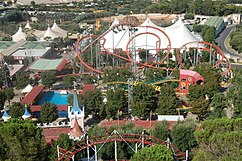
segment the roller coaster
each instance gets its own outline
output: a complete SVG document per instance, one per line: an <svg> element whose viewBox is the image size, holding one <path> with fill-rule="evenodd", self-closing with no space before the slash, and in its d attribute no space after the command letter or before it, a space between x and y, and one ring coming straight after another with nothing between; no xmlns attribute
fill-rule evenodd
<svg viewBox="0 0 242 161"><path fill-rule="evenodd" d="M87 157L89 160L94 158L95 156L95 161L97 161L97 157L98 153L100 150L105 144L110 142L114 142L115 146L115 160L117 160L117 142L122 142L126 143L131 150L135 153L137 152L138 148L142 148L145 146L151 146L156 144L165 145L171 149L173 153L174 158L176 161L181 160L185 160L186 158L186 153L181 151L173 145L171 143L169 140L165 141L159 139L148 135L143 134L145 133L139 134L123 134L117 133L119 132L115 130L110 134L109 134L102 136L90 138L86 137L86 139L79 141L74 145L66 149L59 147L58 148L58 161L68 160L72 159L73 161L76 154L81 152L85 149L87 149ZM93 157L89 156L89 148L93 150L95 154ZM135 143L135 147L129 144L130 143ZM97 145L100 145L98 149Z"/></svg>
<svg viewBox="0 0 242 161"><path fill-rule="evenodd" d="M200 41L193 42L189 42L185 44L178 49L171 49L172 45L170 39L167 34L158 27L150 26L139 26L139 28L146 28L147 32L141 32L136 34L134 30L138 28L132 27L127 24L121 24L123 28L129 32L129 38L126 43L125 50L118 48L113 47L108 49L105 47L106 39L105 35L113 33L115 28L120 28L120 24L116 25L112 25L109 29L99 36L94 35L90 35L84 36L76 41L76 56L79 60L82 66L84 67L83 70L87 70L94 73L103 74L104 70L116 67L125 68L129 67L135 74L135 72L144 68L156 68L167 71L171 72L175 67L169 67L169 60L177 63L178 68L183 69L190 69L195 66L202 63L209 63L213 68L217 68L221 70L221 76L229 76L232 71L231 64L228 58L227 59L221 49L217 46L208 42ZM139 37L143 35L151 35L157 39L154 49L150 47L151 45L147 43L150 40L146 40L146 43L142 46L136 46L134 42L139 41ZM147 57L147 52L146 55L146 59L141 61L138 57L141 51L152 52L151 56ZM162 41L160 37L161 33L166 39L167 48L161 48ZM117 44L123 42L123 35ZM175 61L170 59L175 56ZM203 57L207 57L207 59L203 59ZM126 29L123 26L127 25Z"/></svg>
<svg viewBox="0 0 242 161"><path fill-rule="evenodd" d="M220 70L222 76L230 78L232 72L231 63L220 48L214 44L202 41L189 42L176 49L172 48L172 43L168 35L161 28L153 26L142 26L136 27L127 22L125 23L112 25L109 29L99 36L97 35L86 35L76 41L76 56L80 62L80 73L88 71L93 74L102 75L105 69L111 70L115 67L124 68L130 68L131 71L136 74L146 68L155 68L167 71L167 76L173 71L175 67L182 69L192 69L197 65L204 63L209 63L212 67ZM87 148L94 147L95 157L96 157L99 150L95 149L97 144L102 144L101 147L107 142L115 142L119 141L124 142L132 142L136 144L140 143L144 145L167 144L172 147L174 155L177 160L185 159L185 153L176 148L171 144L150 136L131 134L115 135L105 136L83 140L68 149L59 148L58 160L67 160L74 158L75 154ZM124 42L121 40L128 36L123 34L116 44L111 48L106 48L105 44L107 41L106 34L116 34L119 32L128 33L129 39ZM170 79L165 79L155 82L146 83L154 86L171 81L177 82L180 80ZM99 88L105 86L115 84L127 84L131 82L111 82L100 85ZM143 46L139 46L136 44L142 36L146 36ZM148 42L152 40L148 40L147 35L152 35L154 44L152 47ZM141 52L145 52L145 57L141 60L140 56ZM169 61L176 63L174 66L170 67ZM124 43L123 48L117 47L120 43ZM141 28L143 32L136 33L136 31ZM163 35L166 40L162 39L159 35ZM166 47L162 47L162 43L166 43ZM136 85L134 81L132 85Z"/></svg>

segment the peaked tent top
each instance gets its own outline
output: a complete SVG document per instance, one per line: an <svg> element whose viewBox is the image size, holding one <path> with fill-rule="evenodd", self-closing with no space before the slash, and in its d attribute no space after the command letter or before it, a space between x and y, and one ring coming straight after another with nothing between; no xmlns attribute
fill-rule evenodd
<svg viewBox="0 0 242 161"><path fill-rule="evenodd" d="M58 32L61 36L62 34L62 37L66 37L67 35L67 31L59 27L55 21L53 25L51 28L54 32Z"/></svg>
<svg viewBox="0 0 242 161"><path fill-rule="evenodd" d="M22 39L26 40L26 36L27 37L25 33L22 31L22 27L20 25L19 28L17 32L13 35L12 36L12 40L15 42L17 42L21 40Z"/></svg>
<svg viewBox="0 0 242 161"><path fill-rule="evenodd" d="M32 28L29 23L29 21L27 21L27 23L24 28L26 29L30 29L31 31Z"/></svg>

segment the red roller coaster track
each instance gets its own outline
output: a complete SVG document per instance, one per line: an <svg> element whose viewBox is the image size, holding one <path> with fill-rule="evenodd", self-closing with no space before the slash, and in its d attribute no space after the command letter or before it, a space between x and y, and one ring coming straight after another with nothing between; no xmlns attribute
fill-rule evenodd
<svg viewBox="0 0 242 161"><path fill-rule="evenodd" d="M156 52L153 56L148 62L144 63L136 62L137 65L139 65L139 69L144 68L142 67L157 68L153 65L151 65L151 63L155 58L160 50L161 43L161 39L160 38L157 34L150 32L143 32L138 34L131 37L127 43L126 48L126 52L127 58L123 57L108 50L104 47L106 40L104 36L111 31L112 31L112 29L120 25L114 25L100 36L98 37L83 49L80 52L79 49L79 43L85 39L89 38L94 36L95 35L91 35L83 37L82 38L77 40L76 45L76 54L81 63L88 69L95 72L100 73L102 74L103 72L90 66L82 59L81 55L88 50L89 47L94 44L98 42L99 40L103 40L102 44L101 45L102 48L107 54L115 56L124 60L131 64L131 63L133 60L131 54L130 56L129 44L136 38L141 35L148 34L155 36L158 40L158 45L156 49L155 48ZM138 27L145 28L149 28L154 29L159 32L161 33L167 38L168 42L167 49L167 53L164 58L157 63L155 64L160 64L169 56L171 49L171 42L168 36L165 32L160 29L156 27L150 26L140 26Z"/></svg>
<svg viewBox="0 0 242 161"><path fill-rule="evenodd" d="M104 144L108 142L116 142L114 141L121 142L125 142L140 143L151 146L157 144L165 145L163 144L165 144L169 146L172 150L177 160L184 160L186 155L185 152L182 152L177 148L173 145L167 142L168 141L163 141L157 138L150 136L146 135L132 134L115 134L113 135L108 135L90 138L88 139L88 143L87 145L87 140L83 140L73 146L69 147L68 149L64 149L60 147L59 148L59 154L58 161L66 160L70 160L76 153L80 152L88 147L89 147L100 144Z"/></svg>
<svg viewBox="0 0 242 161"><path fill-rule="evenodd" d="M223 76L228 74L228 73L232 71L232 67L230 62L228 58L227 58L219 47L215 45L208 42L202 42L196 41L194 42L190 42L185 44L178 50L177 55L177 60L180 65L182 68L186 69L185 65L184 64L183 62L182 64L181 55L181 50L186 49L184 50L188 49L187 45L194 44L194 43L197 44L198 47L195 49L206 51L210 51L216 54L216 55L220 55L221 57L215 65L213 65L213 68L215 68L219 66L222 62L225 58L225 60L227 63L228 64L227 71L223 72L222 74ZM209 46L211 48L209 48L205 46Z"/></svg>

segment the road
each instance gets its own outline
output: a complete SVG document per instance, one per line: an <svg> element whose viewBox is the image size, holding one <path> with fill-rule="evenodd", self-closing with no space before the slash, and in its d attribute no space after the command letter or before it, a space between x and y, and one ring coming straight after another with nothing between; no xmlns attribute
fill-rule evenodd
<svg viewBox="0 0 242 161"><path fill-rule="evenodd" d="M218 45L224 53L230 53L227 49L225 45L225 41L227 37L233 28L235 28L235 25L230 25L232 26L227 26L224 30L220 35L217 40L218 41Z"/></svg>

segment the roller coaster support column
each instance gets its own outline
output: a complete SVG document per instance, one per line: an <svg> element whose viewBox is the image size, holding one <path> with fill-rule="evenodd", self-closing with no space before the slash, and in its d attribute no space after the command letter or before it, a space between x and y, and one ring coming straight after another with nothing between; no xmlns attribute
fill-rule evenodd
<svg viewBox="0 0 242 161"><path fill-rule="evenodd" d="M86 135L86 144L88 145L87 148L87 157L88 161L90 161L90 159L89 146L88 135Z"/></svg>
<svg viewBox="0 0 242 161"><path fill-rule="evenodd" d="M116 139L115 139L115 143L114 141L115 147L115 161L117 161L117 143ZM117 134L116 130L114 130L114 132L115 138L116 138L116 134Z"/></svg>
<svg viewBox="0 0 242 161"><path fill-rule="evenodd" d="M98 161L97 156L97 149L96 145L94 145L95 155L95 161Z"/></svg>
<svg viewBox="0 0 242 161"><path fill-rule="evenodd" d="M131 98L132 100L131 96L132 98L132 87L133 89L132 82L132 78L128 78L128 115L130 112L131 107L130 109L131 102Z"/></svg>
<svg viewBox="0 0 242 161"><path fill-rule="evenodd" d="M58 159L60 157L59 146L58 144L57 146L57 153Z"/></svg>
<svg viewBox="0 0 242 161"><path fill-rule="evenodd" d="M135 146L135 151L137 154L138 147L138 143L136 141Z"/></svg>
<svg viewBox="0 0 242 161"><path fill-rule="evenodd" d="M142 132L142 148L144 148L144 129Z"/></svg>

